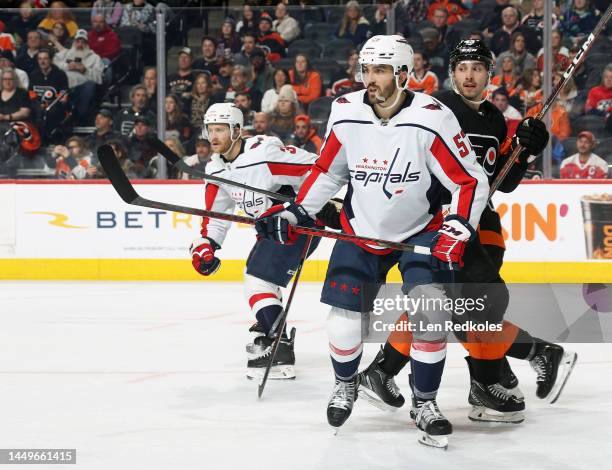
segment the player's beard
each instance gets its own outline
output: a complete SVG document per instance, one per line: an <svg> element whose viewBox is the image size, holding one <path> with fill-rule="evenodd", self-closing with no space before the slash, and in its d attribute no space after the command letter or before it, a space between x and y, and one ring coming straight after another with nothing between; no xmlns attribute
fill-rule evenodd
<svg viewBox="0 0 612 470"><path fill-rule="evenodd" d="M367 91L368 95L368 99L371 105L382 105L392 97L394 92L396 88L395 83L391 83L388 87L381 87L377 85L369 85Z"/></svg>

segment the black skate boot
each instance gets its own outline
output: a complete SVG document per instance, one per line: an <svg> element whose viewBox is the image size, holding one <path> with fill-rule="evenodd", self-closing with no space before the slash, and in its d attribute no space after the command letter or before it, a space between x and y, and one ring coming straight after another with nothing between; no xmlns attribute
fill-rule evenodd
<svg viewBox="0 0 612 470"><path fill-rule="evenodd" d="M572 371L577 359L577 353L570 351L566 351L559 345L547 342L535 337L535 350L532 357L529 360L531 366L537 374L537 384L536 395L542 399L548 399L550 403L555 403L559 397Z"/></svg>
<svg viewBox="0 0 612 470"><path fill-rule="evenodd" d="M292 328L288 338L283 332L268 378L271 379L295 379L295 374L294 366L295 364L294 346L295 332L295 328ZM263 376L271 355L274 339L268 338L265 334L255 338L254 344L260 352L248 359L247 366L247 379L261 379Z"/></svg>
<svg viewBox="0 0 612 470"><path fill-rule="evenodd" d="M466 359L470 372L470 391L468 397L468 401L472 408L467 417L473 421L512 423L519 423L525 420L523 412L525 408L524 400L520 399L509 393L507 389L498 382L493 384L487 385L479 381L474 378L474 367L473 360L469 355ZM512 378L505 377L507 385L512 385Z"/></svg>
<svg viewBox="0 0 612 470"><path fill-rule="evenodd" d="M336 378L334 390L328 403L327 414L328 423L334 428L338 428L344 424L351 414L354 402L357 398L357 391L359 378L357 376L349 381L343 381Z"/></svg>
<svg viewBox="0 0 612 470"><path fill-rule="evenodd" d="M412 407L410 413L411 418L414 420L418 430L418 442L424 445L446 450L448 446L448 435L452 434L452 425L444 416L439 409L435 398L431 399L422 399L415 396L414 392L412 375L410 373L409 378L410 387L413 391L412 396Z"/></svg>
<svg viewBox="0 0 612 470"><path fill-rule="evenodd" d="M246 351L249 359L254 358L261 354L264 349L261 344L255 344L255 339L261 336L265 336L265 331L260 323L256 321L249 329L249 333L251 334L251 342L246 345Z"/></svg>
<svg viewBox="0 0 612 470"><path fill-rule="evenodd" d="M501 374L499 384L506 389L509 394L514 396L518 401L524 401L524 395L518 386L519 382L515 374L514 374L506 357L504 357L502 362L501 369Z"/></svg>
<svg viewBox="0 0 612 470"><path fill-rule="evenodd" d="M359 375L359 383L358 394L364 400L382 410L395 411L404 405L405 400L394 381L394 376L386 373L380 366L384 359L384 351L382 347L372 363L363 371Z"/></svg>

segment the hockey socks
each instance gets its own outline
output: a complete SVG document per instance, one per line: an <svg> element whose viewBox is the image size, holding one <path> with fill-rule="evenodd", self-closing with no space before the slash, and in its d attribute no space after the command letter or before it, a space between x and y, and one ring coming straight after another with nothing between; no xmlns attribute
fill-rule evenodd
<svg viewBox="0 0 612 470"><path fill-rule="evenodd" d="M416 341L412 344L411 353L411 364L413 392L418 399L425 400L435 399L438 390L440 385L446 356L446 340L438 342L424 342Z"/></svg>
<svg viewBox="0 0 612 470"><path fill-rule="evenodd" d="M332 307L327 320L327 328L331 361L337 379L344 381L352 380L356 376L363 351L361 324L361 313L335 307Z"/></svg>
<svg viewBox="0 0 612 470"><path fill-rule="evenodd" d="M527 360L531 359L535 351L535 340L526 330L519 329L518 333L514 341L510 346L506 353L507 356L516 358L518 359Z"/></svg>

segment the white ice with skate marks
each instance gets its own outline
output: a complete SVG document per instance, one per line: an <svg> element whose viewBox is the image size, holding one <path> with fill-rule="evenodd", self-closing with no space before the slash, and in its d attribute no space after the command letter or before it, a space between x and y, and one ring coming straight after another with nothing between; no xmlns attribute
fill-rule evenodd
<svg viewBox="0 0 612 470"><path fill-rule="evenodd" d="M332 435L324 413L333 384L324 323L328 308L319 303L320 284L302 284L296 295L288 324L296 327L296 381L269 381L262 401L257 400L257 383L245 379L245 349L251 317L242 295L242 285L235 283L172 283L0 282L0 416L0 447L77 448L77 466L57 466L53 468L178 470L197 469L371 469L375 468L446 469L490 468L501 469L569 469L608 468L612 455L608 440L612 412L611 345L570 345L580 354L578 363L557 405L549 405L535 397L535 375L526 362L511 361L527 400L526 421L520 426L472 423L467 418L468 375L461 346L451 344L438 404L455 428L446 452L418 445L407 405L395 413L385 413L358 399L351 417L336 436ZM379 346L367 344L361 366L369 364ZM407 398L409 390L405 373L397 381Z"/></svg>

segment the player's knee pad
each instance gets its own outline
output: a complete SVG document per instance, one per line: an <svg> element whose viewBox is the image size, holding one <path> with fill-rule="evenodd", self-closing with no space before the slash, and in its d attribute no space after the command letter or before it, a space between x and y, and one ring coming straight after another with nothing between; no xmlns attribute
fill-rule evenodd
<svg viewBox="0 0 612 470"><path fill-rule="evenodd" d="M329 313L327 321L327 330L332 357L339 362L347 362L352 360L362 353L362 314L359 312L352 311L336 307L332 307Z"/></svg>
<svg viewBox="0 0 612 470"><path fill-rule="evenodd" d="M465 284L463 290L463 297L473 299L477 305L481 305L485 308L477 308L473 309L463 316L476 322L484 322L498 324L502 323L506 311L509 304L509 292L507 286L500 277L495 282L487 283L483 283Z"/></svg>
<svg viewBox="0 0 612 470"><path fill-rule="evenodd" d="M438 342L445 341L448 333L446 321L451 320L451 313L447 307L448 299L443 285L434 283L432 284L424 284L411 288L408 294L413 300L414 311L409 312L410 321L413 325L413 333L414 341Z"/></svg>
<svg viewBox="0 0 612 470"><path fill-rule="evenodd" d="M279 286L251 275L245 273L244 282L244 294L253 312L256 312L265 306L274 305L282 305L281 294L281 290Z"/></svg>

